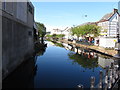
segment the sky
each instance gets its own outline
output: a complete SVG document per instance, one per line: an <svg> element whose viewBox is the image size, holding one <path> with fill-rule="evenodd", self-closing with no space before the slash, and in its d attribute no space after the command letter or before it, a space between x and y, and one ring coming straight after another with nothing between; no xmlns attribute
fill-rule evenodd
<svg viewBox="0 0 120 90"><path fill-rule="evenodd" d="M118 8L118 2L32 2L35 8L35 21L42 23L46 26L47 30L47 31L51 31L52 29L56 29L56 28L64 30L62 29L65 29L67 27L72 27L74 25L76 26L86 22L94 22L98 21L106 14L112 12L114 8Z"/></svg>

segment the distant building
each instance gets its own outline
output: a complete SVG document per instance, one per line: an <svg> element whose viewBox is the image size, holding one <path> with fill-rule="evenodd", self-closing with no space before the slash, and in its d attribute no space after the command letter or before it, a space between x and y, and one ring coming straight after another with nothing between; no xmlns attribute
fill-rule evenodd
<svg viewBox="0 0 120 90"><path fill-rule="evenodd" d="M117 28L118 20L119 16L118 11L117 9L113 9L115 10L111 13L109 13L103 16L101 20L97 22L99 24L97 25L101 27L101 36L110 37L116 37L117 35Z"/></svg>
<svg viewBox="0 0 120 90"><path fill-rule="evenodd" d="M51 31L51 35L56 34L64 34L66 36L63 38L67 39L70 38L70 34L71 36L70 32L70 28L66 27L68 28L62 29L64 30L58 29L54 29Z"/></svg>
<svg viewBox="0 0 120 90"><path fill-rule="evenodd" d="M34 50L34 42L33 37L34 37L33 33L34 23L34 7L31 2L27 1L29 2L2 2L2 8L0 10L2 13L2 46L2 74L3 80L6 77L14 70L25 60L29 58L33 54Z"/></svg>

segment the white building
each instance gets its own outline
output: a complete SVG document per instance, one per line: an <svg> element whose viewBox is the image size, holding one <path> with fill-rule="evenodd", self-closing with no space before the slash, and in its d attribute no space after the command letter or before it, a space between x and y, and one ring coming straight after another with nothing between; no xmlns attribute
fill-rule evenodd
<svg viewBox="0 0 120 90"><path fill-rule="evenodd" d="M100 32L101 36L99 38L99 46L106 48L114 48L115 47L115 43L117 40L117 32L118 22L119 14L117 9L113 9L115 10L111 13L104 15L101 20L97 22L98 24L97 25L101 27L101 34ZM96 46L96 41L95 44Z"/></svg>
<svg viewBox="0 0 120 90"><path fill-rule="evenodd" d="M104 15L100 21L98 21L98 26L102 27L101 28L101 36L110 37L116 37L117 35L117 28L119 13L118 15L118 10L117 9L113 9L115 10L111 13Z"/></svg>
<svg viewBox="0 0 120 90"><path fill-rule="evenodd" d="M63 38L67 39L71 37L70 30L70 28L66 27L68 28L62 29L54 29L51 31L51 35L56 34L64 34L66 36Z"/></svg>

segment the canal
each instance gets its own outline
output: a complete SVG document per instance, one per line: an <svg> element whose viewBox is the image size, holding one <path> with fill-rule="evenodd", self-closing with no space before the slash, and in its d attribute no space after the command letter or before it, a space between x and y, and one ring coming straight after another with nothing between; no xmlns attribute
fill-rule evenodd
<svg viewBox="0 0 120 90"><path fill-rule="evenodd" d="M98 84L99 80L99 74L100 70L102 70L104 75L105 73L105 68L106 66L110 66L113 61L114 63L114 60L110 57L105 56L94 52L87 52L87 50L85 51L86 50L81 51L82 48L79 48L79 50L77 50L73 47L70 46L72 45L56 43L46 41L47 45L47 48L39 53L34 57L28 60L23 64L19 67L10 75L3 81L3 88L76 88L78 84L82 84L85 88L89 88L90 86L90 80L91 76L94 76L95 78L95 86Z"/></svg>

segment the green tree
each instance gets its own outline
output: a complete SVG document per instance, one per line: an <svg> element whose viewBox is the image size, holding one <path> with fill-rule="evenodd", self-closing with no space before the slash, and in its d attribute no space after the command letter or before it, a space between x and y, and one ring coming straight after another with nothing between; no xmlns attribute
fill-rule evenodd
<svg viewBox="0 0 120 90"><path fill-rule="evenodd" d="M78 40L79 40L80 34L80 28L78 27L72 27L71 32L72 35L76 35Z"/></svg>
<svg viewBox="0 0 120 90"><path fill-rule="evenodd" d="M80 35L82 37L90 36L89 37L91 36L89 35L93 35L93 37L95 37L99 36L100 32L100 27L96 25L91 24L87 24L85 25L74 27L71 28L71 33L72 35L76 35L79 40Z"/></svg>
<svg viewBox="0 0 120 90"><path fill-rule="evenodd" d="M95 37L99 36L100 32L100 27L96 25L92 24L86 24L88 25L84 25L83 28L84 34L89 36L90 38L90 35L94 35L92 36Z"/></svg>
<svg viewBox="0 0 120 90"><path fill-rule="evenodd" d="M62 34L56 34L56 37L58 38L62 38L66 35Z"/></svg>
<svg viewBox="0 0 120 90"><path fill-rule="evenodd" d="M45 25L39 22L36 22L39 34L40 38L41 36L41 41L43 44L44 40L43 39L46 33L46 29Z"/></svg>

